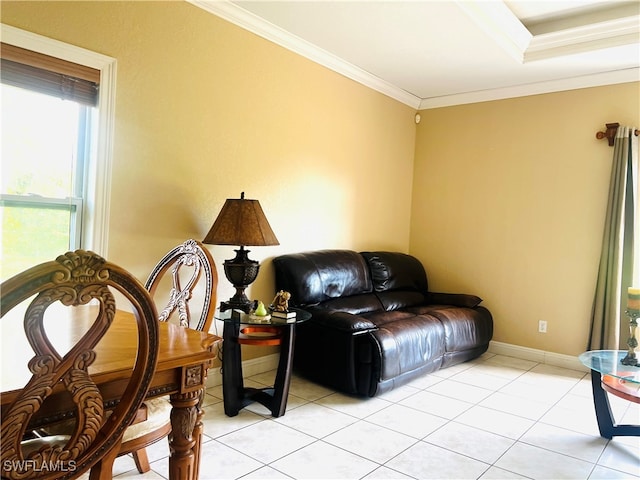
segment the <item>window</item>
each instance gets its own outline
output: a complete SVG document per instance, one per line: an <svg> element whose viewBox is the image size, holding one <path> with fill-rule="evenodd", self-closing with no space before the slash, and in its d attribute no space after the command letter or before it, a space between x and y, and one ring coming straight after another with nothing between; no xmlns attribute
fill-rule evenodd
<svg viewBox="0 0 640 480"><path fill-rule="evenodd" d="M0 86L2 99L2 146L0 192L0 233L2 240L0 251L0 276L5 279L35 264L50 260L70 249L83 248L105 255L107 246L109 194L115 75L115 61L110 58L7 26L2 24L2 82ZM99 96L96 86L100 83Z"/></svg>
<svg viewBox="0 0 640 480"><path fill-rule="evenodd" d="M89 161L92 118L95 114L95 108L72 99L64 99L54 93L41 93L28 83L33 80L27 72L16 73L13 83L3 57L1 90L2 104L1 164L2 178L0 185L0 216L3 235L2 258L3 277L9 277L35 264L54 259L59 253L83 247L82 224L84 199L86 195L85 166ZM26 81L18 87L8 83L20 84L23 76Z"/></svg>

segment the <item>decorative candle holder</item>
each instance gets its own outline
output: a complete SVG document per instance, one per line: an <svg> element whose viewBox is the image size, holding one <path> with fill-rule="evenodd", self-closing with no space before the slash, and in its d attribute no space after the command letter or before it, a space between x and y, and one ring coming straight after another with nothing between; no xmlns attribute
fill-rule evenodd
<svg viewBox="0 0 640 480"><path fill-rule="evenodd" d="M636 335L637 323L637 319L640 318L640 310L629 309L624 312L630 317L630 335L627 341L628 350L627 354L621 361L622 365L635 366L640 365L634 349L638 346L638 341Z"/></svg>

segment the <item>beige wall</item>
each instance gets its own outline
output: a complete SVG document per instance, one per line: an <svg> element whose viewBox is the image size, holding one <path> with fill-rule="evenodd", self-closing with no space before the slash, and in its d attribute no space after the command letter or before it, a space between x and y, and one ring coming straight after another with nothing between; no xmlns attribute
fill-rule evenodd
<svg viewBox="0 0 640 480"><path fill-rule="evenodd" d="M426 264L434 290L478 293L496 316L495 340L559 353L574 354L584 350L602 227L612 150L594 135L608 121L640 125L638 83L423 111L417 134L411 109L184 2L1 2L2 22L108 55L118 60L116 121L109 257L143 279L163 252L188 237L203 238L226 198L240 195L259 199L281 244L277 247L253 247L250 257L263 262L261 274L249 293L252 298L272 300L273 274L269 259L281 253L324 248L411 250ZM234 293L222 273L221 261L234 255L231 247L211 247L220 273L219 299L227 299ZM537 334L537 321L549 321L549 334Z"/></svg>
<svg viewBox="0 0 640 480"><path fill-rule="evenodd" d="M118 63L115 143L108 257L144 279L157 260L172 246L190 237L204 238L226 198L239 198L240 192L259 200L281 244L277 247L253 247L249 257L264 262L259 277L249 295L270 302L274 295L273 274L269 259L281 253L323 248L384 249L408 250L411 191L415 137L414 110L269 42L185 2L108 2L2 2L2 22L116 58ZM220 275L219 299L229 298L234 292L222 273L221 261L234 256L233 247L211 247Z"/></svg>
<svg viewBox="0 0 640 480"><path fill-rule="evenodd" d="M624 84L422 111L417 134L410 251L421 259L428 269L432 290L475 293L484 298L484 304L494 313L496 341L570 355L578 354L586 348L592 299L598 266L613 149L594 136L608 121L640 126L640 83ZM548 321L548 334L537 333L539 319Z"/></svg>

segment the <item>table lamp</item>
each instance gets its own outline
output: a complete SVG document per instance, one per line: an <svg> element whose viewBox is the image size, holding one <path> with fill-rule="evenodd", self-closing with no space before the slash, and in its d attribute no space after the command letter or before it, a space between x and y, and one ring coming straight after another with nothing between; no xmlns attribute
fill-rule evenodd
<svg viewBox="0 0 640 480"><path fill-rule="evenodd" d="M244 291L257 277L259 270L259 262L252 260L248 258L249 250L245 250L244 246L259 246L280 245L267 220L258 200L245 199L243 191L240 199L227 199L213 225L205 237L202 243L217 245L237 245L241 248L235 251L237 256L230 260L225 260L223 264L225 276L237 291L229 301L221 302L220 310L237 309L249 313L254 303L248 299Z"/></svg>

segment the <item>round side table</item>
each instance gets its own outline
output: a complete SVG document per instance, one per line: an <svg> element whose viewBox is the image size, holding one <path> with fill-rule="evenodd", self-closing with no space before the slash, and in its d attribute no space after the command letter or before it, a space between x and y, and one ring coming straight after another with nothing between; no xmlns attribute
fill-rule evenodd
<svg viewBox="0 0 640 480"><path fill-rule="evenodd" d="M222 370L224 407L226 415L232 417L237 415L242 408L254 402L260 403L270 410L273 417L279 417L285 414L293 364L295 333L296 325L310 319L311 313L300 309L290 309L296 312L295 320L274 321L273 317L269 322L254 322L241 312L234 310L216 313L215 319L224 322L223 335ZM243 380L241 350L241 345L266 346L280 346L279 362L273 387L261 388L245 388Z"/></svg>
<svg viewBox="0 0 640 480"><path fill-rule="evenodd" d="M621 363L627 352L615 350L595 350L582 353L579 358L582 364L590 368L595 409L599 430L602 437L610 439L614 436L640 436L640 425L621 425L615 423L614 418L606 392L635 403L640 403L640 366L628 366Z"/></svg>

